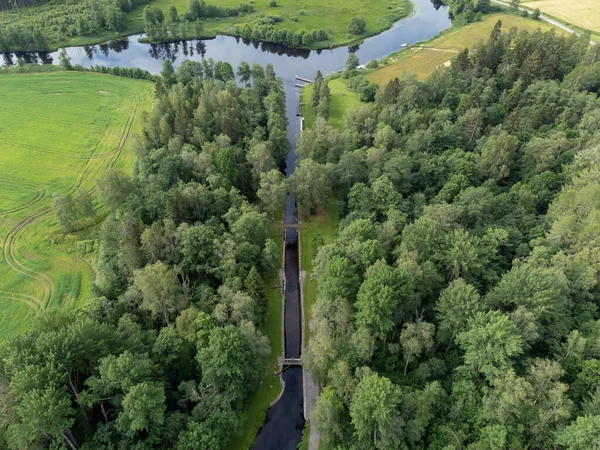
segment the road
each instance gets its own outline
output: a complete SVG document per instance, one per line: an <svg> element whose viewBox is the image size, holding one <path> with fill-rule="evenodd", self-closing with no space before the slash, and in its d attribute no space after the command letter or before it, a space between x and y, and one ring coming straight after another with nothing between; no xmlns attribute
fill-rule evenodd
<svg viewBox="0 0 600 450"><path fill-rule="evenodd" d="M558 21L542 13L539 18L567 32L573 34L580 35L582 34ZM503 1L497 0L490 0L494 3L507 7L512 6L508 3ZM531 9L519 6L519 10L524 11L531 13ZM596 45L596 42L590 40L590 45Z"/></svg>

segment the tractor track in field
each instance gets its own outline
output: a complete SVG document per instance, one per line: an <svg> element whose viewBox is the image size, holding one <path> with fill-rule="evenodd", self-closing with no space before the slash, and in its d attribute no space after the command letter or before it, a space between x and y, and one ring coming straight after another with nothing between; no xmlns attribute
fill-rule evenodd
<svg viewBox="0 0 600 450"><path fill-rule="evenodd" d="M52 280L47 274L30 269L17 259L15 255L15 244L18 237L27 227L37 220L47 215L52 211L50 207L44 207L38 211L25 217L14 227L10 230L3 241L2 252L3 259L11 269L36 281L42 288L42 299L33 296L7 291L0 291L0 298L21 302L33 308L36 313L45 308L51 299L54 291L54 285ZM115 166L121 155L131 133L138 108L138 96L134 95L134 100L125 124L124 130L114 151L103 155L112 157L101 173L104 174L109 169ZM100 155L94 157L93 153L87 159L88 164L75 182L67 192L72 193L79 189L87 179L91 170L89 162L96 159L100 159ZM43 194L25 204L4 212L0 210L0 214L6 215L11 212L18 212L29 208L43 199L47 191L43 188ZM87 191L91 194L96 192L96 187L94 186Z"/></svg>
<svg viewBox="0 0 600 450"><path fill-rule="evenodd" d="M0 215L6 215L24 210L38 203L44 199L46 195L46 190L44 186L40 186L37 191L35 197L25 203L13 208L6 210L0 210Z"/></svg>
<svg viewBox="0 0 600 450"><path fill-rule="evenodd" d="M9 232L6 236L3 242L2 251L3 259L14 271L33 279L41 285L43 293L39 303L42 308L51 297L53 290L53 283L49 276L26 267L23 263L19 262L15 256L15 250L14 245L17 237L27 226L39 218L47 214L51 211L48 206L33 214L23 219L13 228Z"/></svg>
<svg viewBox="0 0 600 450"><path fill-rule="evenodd" d="M25 304L34 310L34 314L37 315L40 309L42 308L37 298L29 295L21 294L16 293L8 291L0 291L0 299L12 301L17 301Z"/></svg>

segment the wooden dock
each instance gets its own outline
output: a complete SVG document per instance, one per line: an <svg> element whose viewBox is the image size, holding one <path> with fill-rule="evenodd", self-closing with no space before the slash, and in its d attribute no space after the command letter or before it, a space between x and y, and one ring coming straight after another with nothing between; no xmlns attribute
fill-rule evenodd
<svg viewBox="0 0 600 450"><path fill-rule="evenodd" d="M310 84L314 82L314 80L312 80L298 76L297 74L295 77L296 80L306 83L308 83Z"/></svg>

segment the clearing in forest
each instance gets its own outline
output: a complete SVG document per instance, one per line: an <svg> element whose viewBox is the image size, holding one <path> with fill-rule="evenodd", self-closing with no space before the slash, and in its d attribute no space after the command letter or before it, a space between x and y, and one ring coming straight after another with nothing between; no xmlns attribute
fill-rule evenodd
<svg viewBox="0 0 600 450"><path fill-rule="evenodd" d="M79 189L94 193L96 180L109 168L114 167L129 171L134 158L129 146L140 112L148 108L152 101L153 85L148 82L91 73L69 72L51 72L47 73L0 74L0 242L3 248L0 263L0 340L25 328L30 318L44 308L77 306L88 296L92 280L91 257L76 250L74 236L64 238L58 231L51 207L53 193L72 193ZM79 238L87 232L81 231Z"/></svg>
<svg viewBox="0 0 600 450"><path fill-rule="evenodd" d="M538 8L543 12L560 20L581 28L596 32L600 32L600 5L597 0L522 0L522 6L534 9Z"/></svg>
<svg viewBox="0 0 600 450"><path fill-rule="evenodd" d="M332 126L340 128L342 124L345 112L350 108L360 106L360 100L358 94L350 90L347 86L348 81L340 77L327 80L331 95L330 114L329 121ZM312 84L305 87L302 91L302 109L304 120L304 128L311 128L316 118L316 111L311 105L311 99L313 88Z"/></svg>
<svg viewBox="0 0 600 450"><path fill-rule="evenodd" d="M488 38L498 20L502 20L502 30L506 32L515 27L521 30L533 31L539 28L545 31L552 27L545 23L510 14L492 14L484 16L482 21L469 24L465 26L451 29L432 40L400 52L389 57L394 62L370 73L365 77L370 81L383 84L399 76L403 73L415 73L420 80L424 79L438 67L444 65L448 66L451 59L461 50L465 48L471 48L479 42Z"/></svg>

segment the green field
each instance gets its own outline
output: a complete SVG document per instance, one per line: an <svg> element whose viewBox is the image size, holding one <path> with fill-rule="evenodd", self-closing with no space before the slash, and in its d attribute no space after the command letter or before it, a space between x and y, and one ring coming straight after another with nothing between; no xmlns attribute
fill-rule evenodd
<svg viewBox="0 0 600 450"><path fill-rule="evenodd" d="M65 237L58 231L51 209L51 198L54 193L69 193L79 188L94 192L95 181L111 166L129 171L135 156L129 150L130 136L136 132L138 114L152 104L153 85L148 82L91 73L65 72L0 74L0 205L0 240L3 249L0 267L0 340L25 328L33 315L46 308L79 306L89 294L93 276L88 256L78 254L74 250L75 240L86 236L86 231Z"/></svg>
<svg viewBox="0 0 600 450"><path fill-rule="evenodd" d="M361 0L333 0L329 2L318 0L277 0L277 7L270 7L270 0L207 0L206 4L213 4L225 7L234 7L242 3L249 3L255 8L255 12L244 16L206 19L202 23L203 27L202 36L181 36L186 38L197 37L213 37L218 34L231 34L233 26L252 22L259 17L267 15L280 15L284 20L274 25L279 28L297 31L327 30L330 36L328 40L315 43L314 48L324 48L349 44L379 33L391 27L393 23L409 15L412 10L411 0L374 0L368 3ZM50 42L52 50L63 46L82 45L90 45L116 38L144 32L143 11L145 4L127 14L127 25L125 31L119 32L105 30L95 35L69 37L56 30L60 27L54 25ZM49 28L48 21L40 16L59 16L67 13L65 0L50 0L44 5L26 8L16 11L0 11L0 27L10 24L36 22L44 24L45 29ZM166 13L171 5L176 7L180 15L189 9L189 0L154 0L149 4L160 8ZM349 22L354 17L363 17L366 21L366 30L358 36L349 34L347 30Z"/></svg>
<svg viewBox="0 0 600 450"><path fill-rule="evenodd" d="M328 84L331 94L330 116L329 121L332 126L337 127L341 127L346 110L351 107L360 105L360 100L357 94L348 88L345 80L340 77L332 79L328 79ZM310 103L313 87L311 84L302 90L302 109L304 120L304 128L310 128L316 118L316 112Z"/></svg>
<svg viewBox="0 0 600 450"><path fill-rule="evenodd" d="M415 73L419 79L424 79L438 67L450 64L452 58L457 55L459 51L465 48L471 48L479 42L488 38L498 20L502 20L502 30L506 32L515 27L521 30L533 31L539 28L545 31L554 28L546 23L524 18L511 14L498 13L484 16L484 20L461 27L451 29L430 41L399 52L389 57L389 64L371 72L366 76L368 80L381 84L385 83L405 73ZM564 33L560 29L557 33Z"/></svg>

